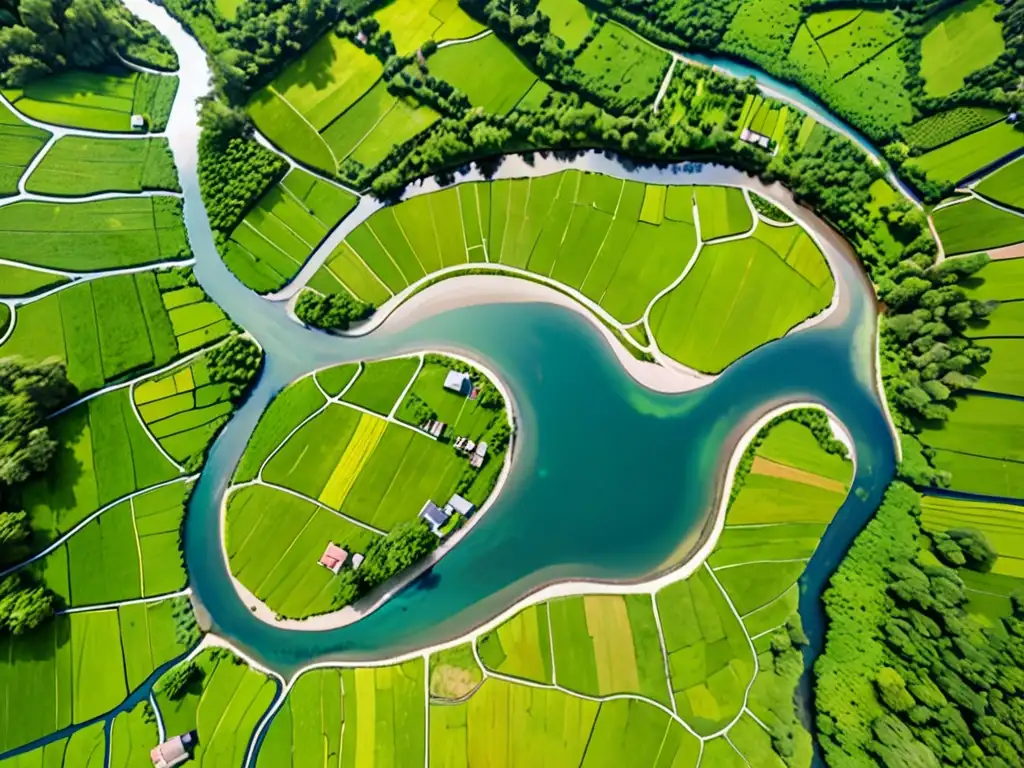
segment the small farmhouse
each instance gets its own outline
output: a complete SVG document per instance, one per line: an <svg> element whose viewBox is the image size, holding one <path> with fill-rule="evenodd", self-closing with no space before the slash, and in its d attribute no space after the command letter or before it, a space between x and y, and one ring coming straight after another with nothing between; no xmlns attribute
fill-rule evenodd
<svg viewBox="0 0 1024 768"><path fill-rule="evenodd" d="M171 738L151 750L151 759L155 768L170 768L180 765L190 759L191 753L197 742L197 737L195 731Z"/></svg>
<svg viewBox="0 0 1024 768"><path fill-rule="evenodd" d="M480 442L476 447L470 459L470 466L477 468L482 467L487 451L487 442Z"/></svg>
<svg viewBox="0 0 1024 768"><path fill-rule="evenodd" d="M472 383L468 374L450 369L444 381L444 388L455 393L465 396L471 392L472 388Z"/></svg>
<svg viewBox="0 0 1024 768"><path fill-rule="evenodd" d="M447 522L450 516L448 512L436 505L432 500L428 500L423 506L418 517L426 522L434 534L440 536L440 530Z"/></svg>
<svg viewBox="0 0 1024 768"><path fill-rule="evenodd" d="M330 542L319 561L319 564L336 574L340 571L345 562L348 557L347 551Z"/></svg>
<svg viewBox="0 0 1024 768"><path fill-rule="evenodd" d="M458 513L465 517L469 517L475 508L474 504L456 493L451 498L445 508L445 510L450 515L454 513Z"/></svg>
<svg viewBox="0 0 1024 768"><path fill-rule="evenodd" d="M145 129L145 118L140 114L133 114L130 119L130 126L132 131L141 131Z"/></svg>

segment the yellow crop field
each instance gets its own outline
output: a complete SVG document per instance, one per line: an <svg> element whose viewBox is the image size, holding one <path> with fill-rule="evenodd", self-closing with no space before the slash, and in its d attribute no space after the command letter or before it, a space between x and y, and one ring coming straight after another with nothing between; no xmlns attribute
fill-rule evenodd
<svg viewBox="0 0 1024 768"><path fill-rule="evenodd" d="M363 413L353 435L319 497L321 502L335 509L339 509L387 428L388 422L384 419Z"/></svg>
<svg viewBox="0 0 1024 768"><path fill-rule="evenodd" d="M584 598L587 627L593 643L599 691L604 694L638 691L640 687L633 636L624 598L620 596L599 596L591 595Z"/></svg>

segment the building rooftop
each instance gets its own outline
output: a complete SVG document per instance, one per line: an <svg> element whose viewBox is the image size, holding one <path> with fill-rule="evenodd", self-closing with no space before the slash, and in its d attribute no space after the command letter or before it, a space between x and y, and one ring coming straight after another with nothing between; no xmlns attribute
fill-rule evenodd
<svg viewBox="0 0 1024 768"><path fill-rule="evenodd" d="M451 498L448 503L449 508L450 507L464 516L468 516L475 508L474 504L458 494L454 494Z"/></svg>
<svg viewBox="0 0 1024 768"><path fill-rule="evenodd" d="M320 559L319 564L327 568L335 573L339 572L348 556L347 551L339 547L332 542L328 544L324 553Z"/></svg>
<svg viewBox="0 0 1024 768"><path fill-rule="evenodd" d="M428 500L423 506L419 514L419 518L424 520L431 528L436 534L438 529L448 521L449 514L435 504L432 500Z"/></svg>
<svg viewBox="0 0 1024 768"><path fill-rule="evenodd" d="M145 127L145 122L144 117L140 114L133 114L130 119L130 125L133 130L137 129L141 129Z"/></svg>
<svg viewBox="0 0 1024 768"><path fill-rule="evenodd" d="M151 760L156 768L172 768L181 764L190 759L191 755L189 749L195 742L194 731L171 738L151 750Z"/></svg>
<svg viewBox="0 0 1024 768"><path fill-rule="evenodd" d="M468 394L472 387L470 378L467 374L453 370L449 370L444 382L444 388L457 393L465 395Z"/></svg>

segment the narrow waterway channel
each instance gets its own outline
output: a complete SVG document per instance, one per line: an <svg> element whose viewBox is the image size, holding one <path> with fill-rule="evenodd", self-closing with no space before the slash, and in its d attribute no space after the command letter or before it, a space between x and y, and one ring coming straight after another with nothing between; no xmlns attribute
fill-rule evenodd
<svg viewBox="0 0 1024 768"><path fill-rule="evenodd" d="M181 83L168 130L184 193L186 221L201 286L266 350L266 370L250 398L217 440L193 496L186 525L186 560L192 588L212 620L215 631L260 662L286 675L317 660L382 660L460 636L545 584L558 580L637 581L679 564L682 542L693 542L702 530L722 483L722 470L740 434L760 415L783 402L812 401L827 405L848 428L855 442L858 462L855 489L827 533L805 574L802 606L809 635L820 644L821 626L817 605L821 586L877 503L894 469L894 449L889 427L875 390L873 337L876 319L872 292L838 238L811 212L795 211L828 251L843 298L827 321L759 349L732 366L712 385L685 395L658 395L641 387L623 371L602 337L577 313L543 303L476 306L450 311L399 330L387 323L364 338L342 339L306 330L288 319L283 303L271 303L248 291L229 273L217 253L198 188L196 98L207 93L210 74L201 48L162 8L146 0L125 0L126 7L154 24L172 42L182 64ZM519 419L519 448L508 485L484 520L429 573L370 616L349 627L323 632L290 631L258 621L234 592L221 547L220 499L260 413L278 390L299 375L330 364L427 348L450 349L480 360L499 375L512 393ZM744 177L724 167L637 169L591 154L587 166L619 177L665 183L739 183ZM763 190L794 210L782 190Z"/></svg>

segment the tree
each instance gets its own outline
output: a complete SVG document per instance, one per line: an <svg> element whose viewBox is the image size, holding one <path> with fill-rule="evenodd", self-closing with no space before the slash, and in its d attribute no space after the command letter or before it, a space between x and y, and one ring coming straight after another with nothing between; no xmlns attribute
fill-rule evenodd
<svg viewBox="0 0 1024 768"><path fill-rule="evenodd" d="M359 301L346 291L342 290L336 294L326 296L307 290L300 294L295 306L295 313L300 320L308 325L325 330L346 330L351 323L367 317L373 310L373 305Z"/></svg>
<svg viewBox="0 0 1024 768"><path fill-rule="evenodd" d="M44 587L33 585L18 571L0 580L0 628L14 635L23 634L37 627L52 616L54 612L54 594Z"/></svg>

